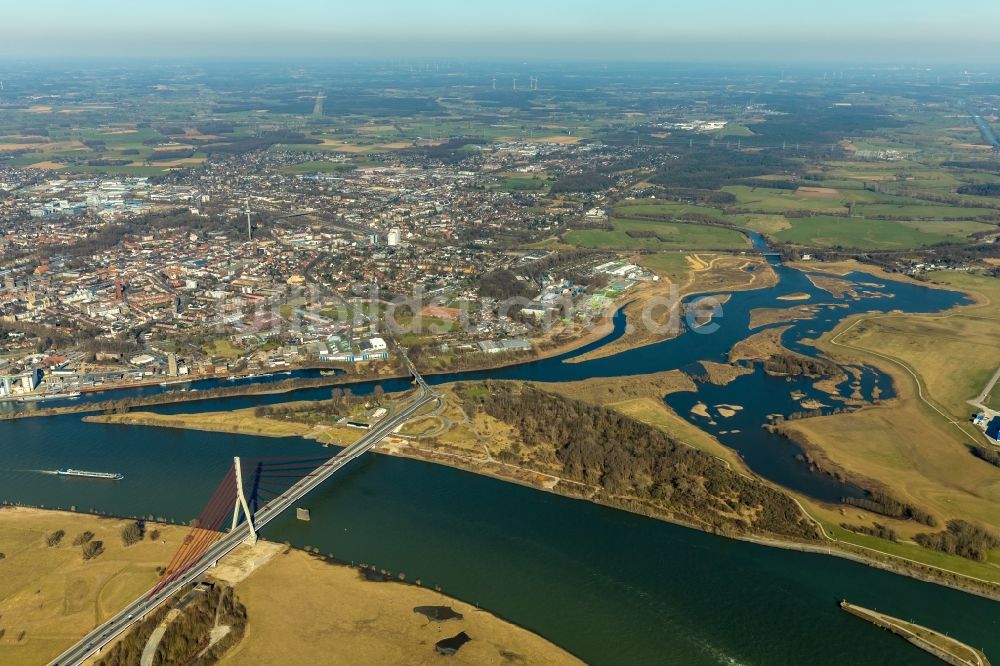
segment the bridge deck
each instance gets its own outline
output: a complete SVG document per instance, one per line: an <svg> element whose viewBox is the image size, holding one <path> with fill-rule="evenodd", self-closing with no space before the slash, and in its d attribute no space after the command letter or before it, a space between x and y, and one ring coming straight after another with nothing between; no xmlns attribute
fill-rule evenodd
<svg viewBox="0 0 1000 666"><path fill-rule="evenodd" d="M97 627L57 658L51 664L61 666L76 666L97 652L136 622L140 620L187 585L193 582L228 553L250 536L249 526L244 521L210 547L196 561L153 592L137 599L121 611ZM254 514L255 529L260 529L347 464L368 452L399 426L406 422L424 405L439 399L412 365L404 351L400 351L420 390L418 397L396 414L378 423L356 442L317 467L314 472L298 481L281 495L268 503Z"/></svg>

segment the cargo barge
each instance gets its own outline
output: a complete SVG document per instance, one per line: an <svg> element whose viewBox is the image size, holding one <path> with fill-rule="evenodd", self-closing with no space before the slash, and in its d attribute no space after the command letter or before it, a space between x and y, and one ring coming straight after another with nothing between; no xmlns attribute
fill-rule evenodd
<svg viewBox="0 0 1000 666"><path fill-rule="evenodd" d="M98 472L79 470L68 468L63 468L55 471L57 475L77 477L102 479L119 481L124 479L124 475L120 473Z"/></svg>

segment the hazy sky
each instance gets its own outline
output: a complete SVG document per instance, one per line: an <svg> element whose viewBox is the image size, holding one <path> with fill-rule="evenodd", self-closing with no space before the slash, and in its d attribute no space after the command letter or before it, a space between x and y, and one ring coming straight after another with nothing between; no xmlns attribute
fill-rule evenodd
<svg viewBox="0 0 1000 666"><path fill-rule="evenodd" d="M264 56L372 56L667 60L714 60L842 61L1000 63L1000 0L825 0L708 0L700 2L661 0L505 0L499 3L476 0L369 0L358 2L332 0L5 0L2 13L3 35L1 55Z"/></svg>

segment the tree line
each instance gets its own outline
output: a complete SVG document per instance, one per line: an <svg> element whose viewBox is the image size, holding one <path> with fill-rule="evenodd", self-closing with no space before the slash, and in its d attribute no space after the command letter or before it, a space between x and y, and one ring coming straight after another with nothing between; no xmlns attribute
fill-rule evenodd
<svg viewBox="0 0 1000 666"><path fill-rule="evenodd" d="M1000 450L974 445L971 448L971 452L977 457L995 466L1000 467Z"/></svg>
<svg viewBox="0 0 1000 666"><path fill-rule="evenodd" d="M605 190L613 184L613 180L609 177L596 171L590 171L577 174L566 174L560 177L554 182L550 188L550 193L591 192L597 192Z"/></svg>
<svg viewBox="0 0 1000 666"><path fill-rule="evenodd" d="M893 529L876 522L872 526L862 525L853 525L845 523L841 523L841 527L847 530L857 533L884 539L894 542L898 541L898 535Z"/></svg>
<svg viewBox="0 0 1000 666"><path fill-rule="evenodd" d="M687 188L705 190L717 190L723 186L774 173L795 174L797 169L794 163L775 153L766 151L756 152L742 152L711 148L696 147L687 151L658 170L649 182L672 188Z"/></svg>
<svg viewBox="0 0 1000 666"><path fill-rule="evenodd" d="M248 618L246 608L238 599L232 587L217 583L196 596L193 600L181 609L180 615L169 624L157 647L153 663L160 664L184 664L194 666L205 666L216 663L226 652L240 641L244 635ZM144 620L138 623L99 660L99 666L129 666L140 663L142 652L154 630L165 618L170 608L176 607L176 596L174 602L165 604ZM230 631L202 655L210 643L210 632L215 626L229 625Z"/></svg>
<svg viewBox="0 0 1000 666"><path fill-rule="evenodd" d="M724 533L746 533L763 532L804 539L817 539L815 527L802 513L791 498L757 480L739 474L714 457L675 440L662 431L610 409L559 396L530 385L488 382L481 384L461 385L458 391L469 411L480 411L513 427L519 438L514 452L527 459L554 460L565 478L600 488L610 499L637 500L654 505L661 510Z"/></svg>
<svg viewBox="0 0 1000 666"><path fill-rule="evenodd" d="M1000 197L1000 183L978 183L965 185L957 187L957 193L962 194L995 197Z"/></svg>
<svg viewBox="0 0 1000 666"><path fill-rule="evenodd" d="M254 415L259 418L280 417L309 423L326 418L335 418L351 412L359 406L368 402L380 406L384 400L385 392L381 385L376 385L369 396L356 395L349 387L343 389L338 387L331 390L331 399L305 402L280 403L273 405L262 405L255 408Z"/></svg>
<svg viewBox="0 0 1000 666"><path fill-rule="evenodd" d="M876 491L863 498L848 497L843 499L845 503L883 515L890 517L904 520L909 519L933 527L939 525L936 517L916 507L900 501L883 492Z"/></svg>
<svg viewBox="0 0 1000 666"><path fill-rule="evenodd" d="M481 296L503 300L515 297L524 297L529 298L535 294L536 290L531 283L521 280L511 271L507 269L498 269L485 274L479 280L479 292Z"/></svg>
<svg viewBox="0 0 1000 666"><path fill-rule="evenodd" d="M764 362L764 370L770 374L788 376L804 376L812 378L831 376L840 373L840 369L834 362L821 358L813 358L791 354L774 354Z"/></svg>
<svg viewBox="0 0 1000 666"><path fill-rule="evenodd" d="M994 534L967 521L958 519L948 520L945 530L937 533L922 533L915 535L914 540L924 547L978 561L986 561L989 550L1000 547L1000 539Z"/></svg>

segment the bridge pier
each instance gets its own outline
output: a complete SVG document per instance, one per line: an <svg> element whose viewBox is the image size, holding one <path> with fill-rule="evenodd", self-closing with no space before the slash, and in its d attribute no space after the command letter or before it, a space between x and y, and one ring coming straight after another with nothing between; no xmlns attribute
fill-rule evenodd
<svg viewBox="0 0 1000 666"><path fill-rule="evenodd" d="M236 498L231 527L231 531L236 529L239 519L239 512L242 507L249 530L249 535L245 541L253 546L257 540L257 535L252 514L245 496L242 477L241 462L238 456L234 458L236 482Z"/></svg>

